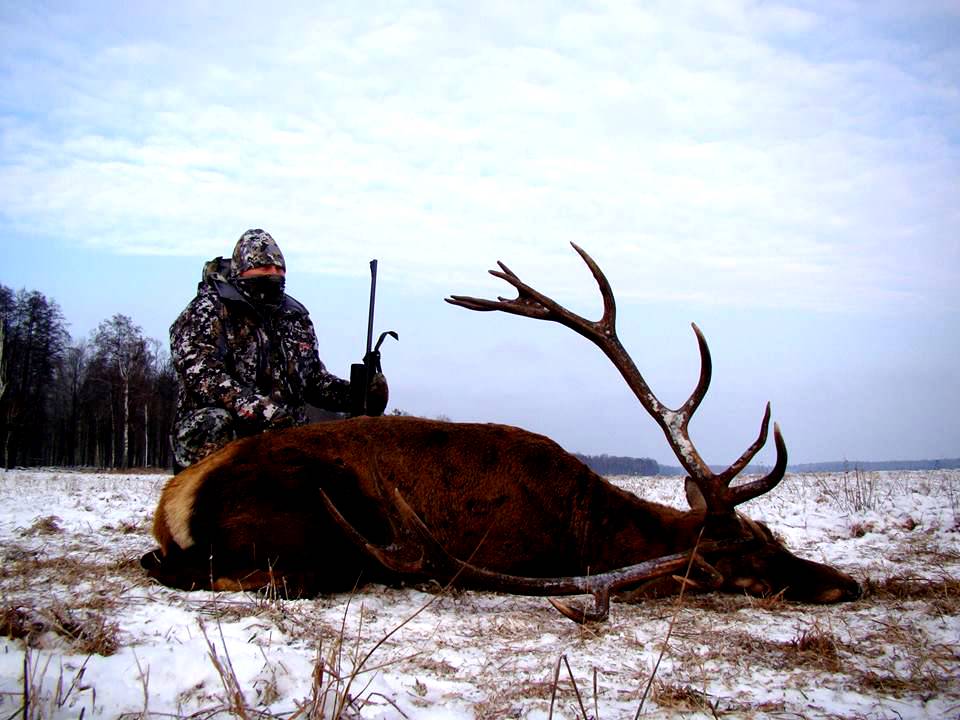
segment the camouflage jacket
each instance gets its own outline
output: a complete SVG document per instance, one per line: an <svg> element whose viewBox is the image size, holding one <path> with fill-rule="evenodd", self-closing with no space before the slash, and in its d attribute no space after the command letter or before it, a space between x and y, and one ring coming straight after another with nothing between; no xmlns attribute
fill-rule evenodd
<svg viewBox="0 0 960 720"><path fill-rule="evenodd" d="M347 411L349 407L349 382L329 373L319 358L315 331L306 308L288 295L277 308L256 307L219 273L206 272L195 297L170 328L171 356L178 378L178 420L194 410L209 407L224 408L254 431L275 425L282 418L285 424L304 424L307 420L305 403L335 411Z"/></svg>

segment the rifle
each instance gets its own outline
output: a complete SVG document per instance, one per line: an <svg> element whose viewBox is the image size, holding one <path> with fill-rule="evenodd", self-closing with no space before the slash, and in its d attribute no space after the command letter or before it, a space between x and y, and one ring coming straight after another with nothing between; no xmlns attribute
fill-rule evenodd
<svg viewBox="0 0 960 720"><path fill-rule="evenodd" d="M392 330L381 333L375 346L372 346L377 269L377 259L370 260L371 280L366 345L366 352L361 363L355 363L351 365L350 381L350 417L368 415L368 398L370 381L376 373L382 373L379 348L387 335L392 336L395 340L399 340L398 334Z"/></svg>

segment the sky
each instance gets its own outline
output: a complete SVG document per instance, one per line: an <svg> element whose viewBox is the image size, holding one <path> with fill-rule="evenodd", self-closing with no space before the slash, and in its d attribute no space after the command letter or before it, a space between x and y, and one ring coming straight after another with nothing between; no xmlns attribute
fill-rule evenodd
<svg viewBox="0 0 960 720"><path fill-rule="evenodd" d="M166 341L169 325L192 297L205 259L228 254L246 228L266 228L288 259L287 291L310 308L325 365L343 378L364 353L371 258L378 259L376 330L396 330L382 350L393 408L432 417L513 424L550 436L570 451L650 457L677 465L662 434L601 351L563 326L497 313L475 313L443 303L445 295L513 296L512 288L485 272L502 260L526 282L577 313L599 319L602 305L596 283L569 243L583 246L606 272L618 302L618 335L661 401L678 407L695 385L700 366L691 321L703 329L714 358L713 384L691 425L691 437L708 463L728 465L755 439L768 400L795 462L916 459L960 456L960 51L960 2L797 2L424 2L1 3L0 11L0 284L38 290L59 303L76 340L116 313L128 314L147 336ZM772 447L757 460L773 463Z"/></svg>

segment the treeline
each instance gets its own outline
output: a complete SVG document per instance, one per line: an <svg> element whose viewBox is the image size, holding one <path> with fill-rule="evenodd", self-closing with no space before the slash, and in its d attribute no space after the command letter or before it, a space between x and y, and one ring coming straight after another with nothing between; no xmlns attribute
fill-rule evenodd
<svg viewBox="0 0 960 720"><path fill-rule="evenodd" d="M0 284L0 460L4 467L48 465L91 466L100 468L169 467L171 461L168 437L173 418L176 381L168 355L159 341L146 337L130 318L120 313L101 323L88 339L73 340L67 331L63 313L56 302L35 291L14 291Z"/></svg>
<svg viewBox="0 0 960 720"><path fill-rule="evenodd" d="M0 283L0 462L4 468L38 466L86 466L99 468L170 467L172 463L169 435L175 410L176 379L165 343L146 337L129 316L118 314L100 323L87 339L72 339L59 303L36 291L14 291ZM598 455L575 455L600 475L657 475L661 470L653 459Z"/></svg>
<svg viewBox="0 0 960 720"><path fill-rule="evenodd" d="M603 454L598 456L573 453L576 457L597 473L603 475L629 475L652 476L660 474L660 466L656 460L648 458L641 458L614 456Z"/></svg>
<svg viewBox="0 0 960 720"><path fill-rule="evenodd" d="M942 459L931 459L911 461L839 461L791 465L787 468L792 472L852 472L856 470L865 471L922 471L952 469L960 469L960 458L946 458Z"/></svg>

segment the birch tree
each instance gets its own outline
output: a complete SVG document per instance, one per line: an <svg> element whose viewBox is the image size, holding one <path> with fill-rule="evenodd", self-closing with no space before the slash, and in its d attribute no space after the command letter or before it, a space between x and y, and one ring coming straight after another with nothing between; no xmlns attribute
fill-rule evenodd
<svg viewBox="0 0 960 720"><path fill-rule="evenodd" d="M141 385L149 362L149 349L141 330L127 315L115 314L110 320L101 322L93 338L96 355L105 371L105 380L116 393L116 421L120 436L120 444L114 444L114 467L128 467L130 462L130 444L132 405L132 390L137 385Z"/></svg>

